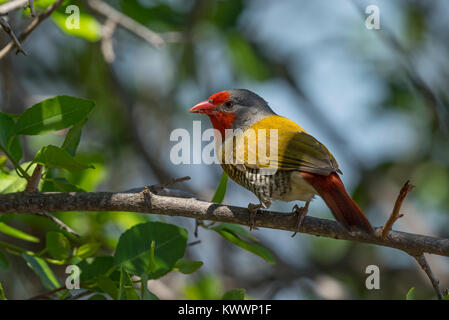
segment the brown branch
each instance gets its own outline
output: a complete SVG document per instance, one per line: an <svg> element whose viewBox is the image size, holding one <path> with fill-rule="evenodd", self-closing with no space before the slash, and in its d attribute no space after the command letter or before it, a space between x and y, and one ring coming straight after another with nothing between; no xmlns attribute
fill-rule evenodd
<svg viewBox="0 0 449 320"><path fill-rule="evenodd" d="M20 42L24 42L25 39L36 29L39 24L47 18L61 5L64 0L57 0L50 6L40 15L35 18L19 36L18 39ZM0 59L1 59L5 56L13 49L15 45L14 41L10 41L4 48L0 50Z"/></svg>
<svg viewBox="0 0 449 320"><path fill-rule="evenodd" d="M113 46L113 37L116 27L116 22L110 19L108 19L104 25L102 27L101 49L102 52L106 62L108 63L112 63L115 59L115 54Z"/></svg>
<svg viewBox="0 0 449 320"><path fill-rule="evenodd" d="M36 192L38 189L38 187L42 174L43 165L37 164L34 170L32 175L28 181L27 185L25 189L25 192ZM46 212L41 212L43 213L33 213L36 215L44 217L49 219L54 222L57 226L69 233L79 238L81 236L80 235L59 219L50 214Z"/></svg>
<svg viewBox="0 0 449 320"><path fill-rule="evenodd" d="M26 56L27 54L25 50L23 49L12 28L7 21L0 16L0 24L4 30L9 36L18 50L20 52L24 55Z"/></svg>
<svg viewBox="0 0 449 320"><path fill-rule="evenodd" d="M10 1L4 4L0 5L0 16L8 14L8 13L23 7L27 4L29 0L17 0L13 1Z"/></svg>
<svg viewBox="0 0 449 320"><path fill-rule="evenodd" d="M100 14L104 16L109 20L114 22L119 25L143 39L157 48L159 48L165 44L164 39L157 33L151 30L145 26L134 20L128 16L115 9L106 3L100 0L87 0L87 3L91 9Z"/></svg>
<svg viewBox="0 0 449 320"><path fill-rule="evenodd" d="M34 7L34 0L28 0L28 5L24 8L29 8L30 10L30 15L33 17L37 16L36 15Z"/></svg>
<svg viewBox="0 0 449 320"><path fill-rule="evenodd" d="M28 181L27 185L25 189L25 192L33 192L37 190L42 174L42 171L43 167L41 164L37 164L30 179Z"/></svg>
<svg viewBox="0 0 449 320"><path fill-rule="evenodd" d="M415 258L430 280L435 291L439 300L443 298L443 294L439 286L439 281L434 274L431 269L424 255L424 253L421 253L423 254L412 256Z"/></svg>
<svg viewBox="0 0 449 320"><path fill-rule="evenodd" d="M16 193L0 195L0 213L27 213L89 211L101 212L108 211L124 211L187 217L196 219L249 225L249 211L245 208L223 205L192 199L169 197L157 195L148 191L146 196L142 193L114 193L106 192L90 193L86 192L78 193ZM449 239L440 238L403 232L391 231L388 238L383 239L375 233L371 234L360 232L348 232L335 221L306 216L298 232L337 239L361 242L399 249L413 256L419 255L425 252L449 257ZM263 211L257 214L257 226L262 227L290 231L294 231L296 227L296 217L285 213L269 211Z"/></svg>
<svg viewBox="0 0 449 320"><path fill-rule="evenodd" d="M385 239L392 228L394 223L400 218L404 215L399 213L402 205L402 203L406 196L406 195L415 187L408 182L410 181L406 181L406 182L401 189L397 198L392 212L389 218L385 224L382 228L382 238Z"/></svg>

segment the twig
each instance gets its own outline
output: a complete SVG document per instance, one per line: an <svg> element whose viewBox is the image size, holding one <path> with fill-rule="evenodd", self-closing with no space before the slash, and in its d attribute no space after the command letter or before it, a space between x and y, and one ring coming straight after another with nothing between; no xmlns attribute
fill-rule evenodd
<svg viewBox="0 0 449 320"><path fill-rule="evenodd" d="M0 5L0 16L8 14L8 13L17 9L22 8L27 4L29 0L13 0L15 1L10 1L4 4Z"/></svg>
<svg viewBox="0 0 449 320"><path fill-rule="evenodd" d="M0 194L0 213L32 213L55 212L90 211L100 212L109 211L124 211L187 217L196 219L249 225L249 212L246 208L223 205L194 199L190 199L160 196L149 192L150 201L146 201L142 193L81 192L67 193L22 193ZM390 231L389 236L385 240L375 234L370 234L359 232L348 232L335 221L306 216L301 225L299 232L325 237L367 243L399 249L413 255L418 255L424 252L449 257L449 239L428 236L395 231ZM269 211L260 211L258 215L258 226L268 228L290 231L294 231L296 227L296 217L286 213Z"/></svg>
<svg viewBox="0 0 449 320"><path fill-rule="evenodd" d="M400 218L404 215L399 213L402 205L402 203L406 196L406 195L415 187L408 182L410 181L406 181L406 182L401 189L397 198L392 212L389 218L385 224L382 228L382 238L385 239L392 228L394 223Z"/></svg>
<svg viewBox="0 0 449 320"><path fill-rule="evenodd" d="M45 299L49 299L50 296L54 294L63 290L68 290L66 286L65 284L64 286L54 289L45 293L34 296L28 299L31 300L36 300Z"/></svg>
<svg viewBox="0 0 449 320"><path fill-rule="evenodd" d="M41 178L43 166L41 164L37 164L30 179L28 181L27 185L25 189L25 192L35 192L37 189Z"/></svg>
<svg viewBox="0 0 449 320"><path fill-rule="evenodd" d="M176 178L175 178L166 183L162 185L157 185L149 186L151 192L160 195L163 190L176 184L179 183L190 180L191 179L190 176L184 176L186 177Z"/></svg>
<svg viewBox="0 0 449 320"><path fill-rule="evenodd" d="M43 166L39 164L37 164L30 179L28 181L27 185L25 189L25 192L36 192L41 178ZM81 236L63 222L52 215L46 212L42 212L44 213L37 213L34 215L42 216L51 220L55 223L62 229L70 233L79 238Z"/></svg>
<svg viewBox="0 0 449 320"><path fill-rule="evenodd" d="M195 219L194 235L195 238L198 238L198 235L199 227L203 222L197 219Z"/></svg>
<svg viewBox="0 0 449 320"><path fill-rule="evenodd" d="M18 51L25 55L26 56L27 54L25 50L23 49L12 28L6 20L0 16L0 24L6 33L8 33L9 36L12 40L15 45L18 49Z"/></svg>
<svg viewBox="0 0 449 320"><path fill-rule="evenodd" d="M110 19L108 19L102 28L102 32L101 49L106 62L108 63L112 63L115 59L115 55L113 47L113 36L116 26L116 22Z"/></svg>
<svg viewBox="0 0 449 320"><path fill-rule="evenodd" d="M431 269L424 255L424 253L421 254L412 256L417 260L417 261L422 269L423 269L430 280L435 291L439 300L443 298L443 294L440 288L439 287L439 281L434 274Z"/></svg>
<svg viewBox="0 0 449 320"><path fill-rule="evenodd" d="M201 240L197 240L192 242L191 242L186 245L188 246L193 246L201 243Z"/></svg>
<svg viewBox="0 0 449 320"><path fill-rule="evenodd" d="M28 3L28 5L24 8L30 8L30 13L32 17L35 17L36 15L34 7L34 0L29 0Z"/></svg>
<svg viewBox="0 0 449 320"><path fill-rule="evenodd" d="M78 294L72 296L68 296L65 300L77 300L83 297L87 296L91 294L93 295L95 293L88 290L84 290L86 291L81 292Z"/></svg>
<svg viewBox="0 0 449 320"><path fill-rule="evenodd" d="M151 44L158 48L164 45L165 41L160 35L143 25L129 17L118 11L104 2L100 0L87 0L87 4L95 11L100 14L106 17L110 20L130 31L146 41Z"/></svg>
<svg viewBox="0 0 449 320"><path fill-rule="evenodd" d="M44 217L49 219L52 221L56 224L62 229L78 238L80 238L80 236L77 232L72 229L62 221L47 212L39 212L37 213L32 213L32 214Z"/></svg>
<svg viewBox="0 0 449 320"><path fill-rule="evenodd" d="M39 24L51 15L53 11L54 11L61 5L64 0L57 0L50 6L40 15L35 18L19 36L18 39L20 42L24 42L24 41L36 28ZM12 40L4 48L0 50L0 60L14 48L15 44Z"/></svg>

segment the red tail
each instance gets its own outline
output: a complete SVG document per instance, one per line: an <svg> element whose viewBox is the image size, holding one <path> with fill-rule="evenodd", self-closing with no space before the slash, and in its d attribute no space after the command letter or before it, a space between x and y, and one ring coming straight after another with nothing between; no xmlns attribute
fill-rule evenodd
<svg viewBox="0 0 449 320"><path fill-rule="evenodd" d="M314 188L323 199L332 212L337 221L349 230L360 229L370 233L374 231L369 221L358 206L347 193L341 180L337 173L332 173L328 176L324 176L315 174L301 172L301 176Z"/></svg>

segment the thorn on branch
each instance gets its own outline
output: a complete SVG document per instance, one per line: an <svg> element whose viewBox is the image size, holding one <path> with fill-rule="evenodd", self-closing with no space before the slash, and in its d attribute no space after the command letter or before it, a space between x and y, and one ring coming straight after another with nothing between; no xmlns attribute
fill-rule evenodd
<svg viewBox="0 0 449 320"><path fill-rule="evenodd" d="M382 228L382 239L385 239L392 228L394 223L400 218L403 217L403 214L400 214L400 208L401 210L402 203L406 196L414 187L414 186L409 183L408 179L401 189L397 198L392 212L389 218L385 224Z"/></svg>

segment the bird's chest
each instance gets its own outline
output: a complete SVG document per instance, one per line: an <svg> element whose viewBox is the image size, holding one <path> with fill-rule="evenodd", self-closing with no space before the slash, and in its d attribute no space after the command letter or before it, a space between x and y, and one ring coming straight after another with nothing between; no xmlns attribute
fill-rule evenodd
<svg viewBox="0 0 449 320"><path fill-rule="evenodd" d="M260 199L262 203L267 203L273 200L291 201L298 200L306 201L313 197L313 191L309 185L299 176L298 172L281 170L271 175L260 174L260 170L247 168L243 171L238 169L235 165L222 164L223 170L227 173L230 178L255 194Z"/></svg>

